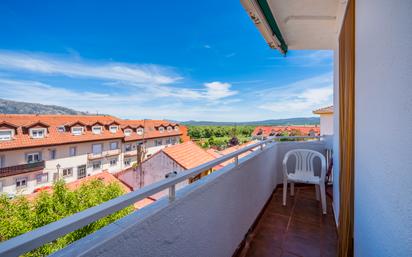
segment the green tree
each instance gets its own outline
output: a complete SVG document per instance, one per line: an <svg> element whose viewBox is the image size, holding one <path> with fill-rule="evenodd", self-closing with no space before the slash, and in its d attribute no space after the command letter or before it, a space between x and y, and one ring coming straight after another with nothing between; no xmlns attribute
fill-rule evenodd
<svg viewBox="0 0 412 257"><path fill-rule="evenodd" d="M5 195L0 195L0 241L4 241L29 231L45 225L86 209L97 205L119 196L125 193L119 183L104 184L102 181L96 179L83 184L77 189L73 191L68 190L63 181L59 181L54 184L52 193L46 192L41 192L37 198L30 201L26 198L22 196L16 199L9 200ZM101 219L32 251L23 256L46 256L91 233L109 224L133 211L133 207L131 206Z"/></svg>

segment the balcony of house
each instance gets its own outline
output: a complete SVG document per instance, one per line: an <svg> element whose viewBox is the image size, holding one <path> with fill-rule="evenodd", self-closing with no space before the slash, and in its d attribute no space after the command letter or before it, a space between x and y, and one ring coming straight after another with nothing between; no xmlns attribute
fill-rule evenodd
<svg viewBox="0 0 412 257"><path fill-rule="evenodd" d="M38 161L40 162L36 162L18 165L0 168L0 178L5 177L32 172L37 171L43 170L45 167L45 161Z"/></svg>
<svg viewBox="0 0 412 257"><path fill-rule="evenodd" d="M22 235L0 244L0 256L17 256L40 246L154 194L166 190L169 195L73 243L51 256L209 256L333 256L336 245L336 233L330 200L328 202L327 214L323 215L320 203L316 200L314 186L295 186L295 196L288 196L287 205L282 207L281 201L283 176L282 163L285 153L293 149L310 149L326 154L329 144L327 140L278 142L272 138L254 144L199 166L127 194ZM235 161L203 178L176 191L175 185L231 159ZM257 148L258 149L242 158L238 155Z"/></svg>
<svg viewBox="0 0 412 257"><path fill-rule="evenodd" d="M133 150L129 150L124 152L124 157L133 157L137 156L137 149Z"/></svg>
<svg viewBox="0 0 412 257"><path fill-rule="evenodd" d="M118 155L122 152L121 151L120 149L112 149L114 150L109 150L96 153L88 153L87 158L88 156L88 160L95 160L109 157Z"/></svg>

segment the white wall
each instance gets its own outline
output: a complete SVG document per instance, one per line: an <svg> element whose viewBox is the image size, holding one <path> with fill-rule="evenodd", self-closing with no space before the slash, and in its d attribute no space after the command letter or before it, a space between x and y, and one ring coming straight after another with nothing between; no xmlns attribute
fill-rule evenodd
<svg viewBox="0 0 412 257"><path fill-rule="evenodd" d="M326 135L334 135L333 126L334 121L333 114L321 114L320 117L320 134L321 136Z"/></svg>
<svg viewBox="0 0 412 257"><path fill-rule="evenodd" d="M355 140L355 255L359 257L367 256L382 257L390 257L411 256L412 252L412 91L412 0L364 0L356 2L356 37Z"/></svg>

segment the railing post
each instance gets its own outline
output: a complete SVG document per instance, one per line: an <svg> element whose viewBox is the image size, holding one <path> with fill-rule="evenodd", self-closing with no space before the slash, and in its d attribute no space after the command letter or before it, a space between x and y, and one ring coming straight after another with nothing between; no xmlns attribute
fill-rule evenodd
<svg viewBox="0 0 412 257"><path fill-rule="evenodd" d="M239 156L238 155L234 158L235 164L235 166L238 166L239 162Z"/></svg>
<svg viewBox="0 0 412 257"><path fill-rule="evenodd" d="M261 144L260 146L260 150L263 151L264 149L264 144Z"/></svg>
<svg viewBox="0 0 412 257"><path fill-rule="evenodd" d="M173 185L169 187L169 202L173 202L175 200L176 196L176 186L174 183ZM174 172L171 172L165 175L165 178L172 178L177 176L177 172L176 171L172 171Z"/></svg>

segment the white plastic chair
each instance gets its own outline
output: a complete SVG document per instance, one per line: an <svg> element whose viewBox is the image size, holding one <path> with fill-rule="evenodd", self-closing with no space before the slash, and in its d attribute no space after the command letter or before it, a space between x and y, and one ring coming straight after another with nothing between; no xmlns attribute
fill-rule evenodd
<svg viewBox="0 0 412 257"><path fill-rule="evenodd" d="M316 197L319 202L319 195L320 195L323 213L326 214L326 199L325 186L326 164L326 158L320 153L316 151L305 149L295 149L287 152L283 160L283 173L284 177L283 186L283 206L286 206L287 190L287 185L289 181L291 184L291 195L294 196L294 183L299 183L314 184L316 188ZM287 166L288 158L293 155L296 159L296 163L294 172L288 172ZM321 164L321 169L320 176L316 176L314 170L313 164L316 157L320 158Z"/></svg>

